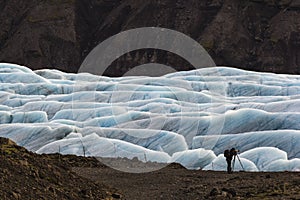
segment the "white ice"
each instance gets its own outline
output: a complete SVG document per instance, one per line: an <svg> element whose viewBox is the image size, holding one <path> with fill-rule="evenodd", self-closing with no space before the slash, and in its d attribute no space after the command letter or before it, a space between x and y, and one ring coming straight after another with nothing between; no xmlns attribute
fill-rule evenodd
<svg viewBox="0 0 300 200"><path fill-rule="evenodd" d="M225 149L234 147L240 150L240 158L246 169L250 171L300 171L300 76L281 74L253 72L227 67L219 67L205 68L183 72L177 72L158 77L128 77L112 78L85 73L75 74L46 69L33 71L26 67L7 63L0 63L0 136L10 138L29 150L41 153L49 153L60 152L66 154L82 155L82 147L83 141L89 156L118 157L137 158L143 161L172 162L177 162L190 169L226 170L226 163L222 154ZM236 170L241 169L236 162Z"/></svg>

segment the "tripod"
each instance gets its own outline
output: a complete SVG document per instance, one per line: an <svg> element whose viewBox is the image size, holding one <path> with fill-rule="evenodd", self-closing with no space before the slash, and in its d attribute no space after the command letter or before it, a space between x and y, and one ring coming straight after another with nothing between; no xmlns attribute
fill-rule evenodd
<svg viewBox="0 0 300 200"><path fill-rule="evenodd" d="M244 172L245 170L239 157L237 153L235 156L234 154L234 157L232 167L232 171L234 171L234 167L236 158L237 157L240 164Z"/></svg>

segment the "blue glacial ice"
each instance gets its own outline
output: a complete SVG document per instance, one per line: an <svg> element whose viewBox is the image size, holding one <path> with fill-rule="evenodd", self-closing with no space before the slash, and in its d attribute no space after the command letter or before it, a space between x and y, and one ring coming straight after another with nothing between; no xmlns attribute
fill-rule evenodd
<svg viewBox="0 0 300 200"><path fill-rule="evenodd" d="M171 157L171 162L179 163L183 165L185 168L190 169L202 169L206 166L210 164L216 157L216 156L213 151L200 148L201 149L195 149L183 151L179 151L173 154L172 159Z"/></svg>
<svg viewBox="0 0 300 200"><path fill-rule="evenodd" d="M156 162L169 163L170 157L167 153L163 152L150 150L134 144L120 140L112 139L101 137L94 133L93 133L83 137L77 134L77 137L71 137L50 143L37 150L37 153L55 153L59 151L62 154L69 154L82 155L100 157L118 158L118 157L122 158L126 157L127 158L132 159L136 157L140 160L145 162L150 161Z"/></svg>
<svg viewBox="0 0 300 200"><path fill-rule="evenodd" d="M84 153L88 156L137 158L142 161L152 161L166 163L177 162L189 169L226 170L226 162L222 153L226 149L234 147L240 150L240 158L246 170L251 171L300 171L300 76L294 75L253 72L227 67L217 67L205 68L189 71L171 73L160 77L125 77L113 78L83 73L78 74L66 73L56 70L45 69L33 71L26 67L7 63L0 63L0 136L13 139L20 145L32 151L40 153L56 153L83 155ZM241 166L236 162L235 170L242 170Z"/></svg>
<svg viewBox="0 0 300 200"><path fill-rule="evenodd" d="M300 158L300 148L298 147L300 142L300 130L275 130L273 131L262 131L250 132L238 134L214 135L204 136L200 136L194 137L192 147L197 148L201 147L206 148L212 147L212 150L217 154L223 153L224 149L229 149L232 145L238 149L242 152L250 150L257 147L276 147L286 152L289 159L290 158Z"/></svg>

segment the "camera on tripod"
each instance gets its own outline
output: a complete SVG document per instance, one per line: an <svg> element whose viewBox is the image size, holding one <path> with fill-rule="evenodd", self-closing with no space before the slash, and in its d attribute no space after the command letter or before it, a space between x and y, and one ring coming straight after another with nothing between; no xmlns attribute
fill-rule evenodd
<svg viewBox="0 0 300 200"><path fill-rule="evenodd" d="M236 156L238 154L239 150L233 148L230 150L230 154L233 156Z"/></svg>

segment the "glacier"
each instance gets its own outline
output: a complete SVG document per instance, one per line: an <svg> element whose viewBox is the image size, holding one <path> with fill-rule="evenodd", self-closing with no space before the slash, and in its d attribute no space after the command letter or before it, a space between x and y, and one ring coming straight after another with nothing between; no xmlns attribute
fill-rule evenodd
<svg viewBox="0 0 300 200"><path fill-rule="evenodd" d="M113 78L84 73L75 74L62 72L57 70L43 69L33 71L27 67L8 63L0 63L0 136L10 138L29 150L39 153L53 153L70 154L110 158L136 158L143 162L149 161L167 164L173 162L179 163L191 170L226 170L226 163L222 151L234 147L240 150L239 157L246 171L300 171L300 75L295 75L254 72L228 67L212 67L172 73L160 77L132 76ZM236 161L234 170L243 170L242 166Z"/></svg>

